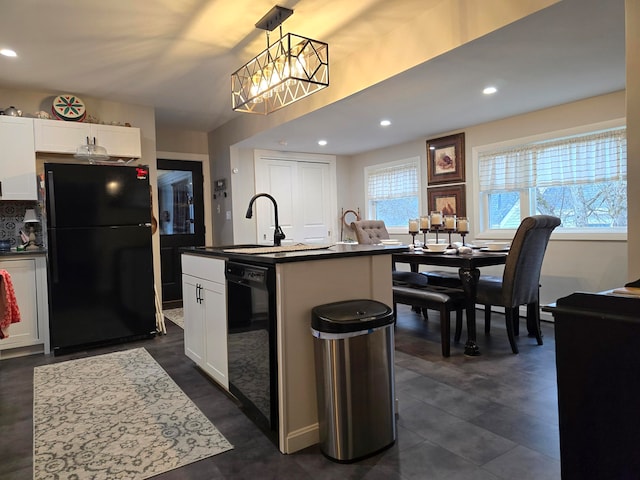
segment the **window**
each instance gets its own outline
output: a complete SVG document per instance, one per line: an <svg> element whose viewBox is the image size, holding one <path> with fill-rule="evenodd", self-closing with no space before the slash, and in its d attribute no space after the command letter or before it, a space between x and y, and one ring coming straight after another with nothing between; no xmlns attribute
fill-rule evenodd
<svg viewBox="0 0 640 480"><path fill-rule="evenodd" d="M517 228L522 218L529 215L546 214L562 218L561 230L577 232L625 232L627 225L626 176L626 130L623 126L604 130L503 148L480 151L477 156L479 193L481 202L480 219L483 231Z"/></svg>
<svg viewBox="0 0 640 480"><path fill-rule="evenodd" d="M419 192L419 157L377 165L365 168L365 178L367 205L367 219L383 220L388 229L401 228L402 234L407 232L409 218L419 218L420 197Z"/></svg>

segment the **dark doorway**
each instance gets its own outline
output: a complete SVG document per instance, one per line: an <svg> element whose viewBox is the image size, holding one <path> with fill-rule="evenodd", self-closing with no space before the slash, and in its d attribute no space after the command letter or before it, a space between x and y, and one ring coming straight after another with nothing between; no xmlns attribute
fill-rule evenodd
<svg viewBox="0 0 640 480"><path fill-rule="evenodd" d="M162 290L163 303L182 301L181 267L180 248L187 246L203 246L205 241L202 163L195 161L189 161L157 159L158 177L158 193L159 210L158 228L160 236Z"/></svg>

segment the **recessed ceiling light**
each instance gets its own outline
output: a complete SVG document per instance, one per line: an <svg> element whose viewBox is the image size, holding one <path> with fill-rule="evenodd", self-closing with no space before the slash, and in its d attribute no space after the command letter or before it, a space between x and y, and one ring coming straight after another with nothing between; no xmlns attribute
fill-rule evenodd
<svg viewBox="0 0 640 480"><path fill-rule="evenodd" d="M492 86L490 86L485 88L484 87L483 94L488 95L489 95L493 94L497 92L497 88Z"/></svg>
<svg viewBox="0 0 640 480"><path fill-rule="evenodd" d="M9 57L17 57L17 53L13 50L9 49L0 49L0 54Z"/></svg>
<svg viewBox="0 0 640 480"><path fill-rule="evenodd" d="M319 140L318 143L318 145L323 146L327 145L327 140Z"/></svg>
<svg viewBox="0 0 640 480"><path fill-rule="evenodd" d="M389 120L382 120L381 122L380 120L380 125L384 127L389 126L391 125L391 121Z"/></svg>

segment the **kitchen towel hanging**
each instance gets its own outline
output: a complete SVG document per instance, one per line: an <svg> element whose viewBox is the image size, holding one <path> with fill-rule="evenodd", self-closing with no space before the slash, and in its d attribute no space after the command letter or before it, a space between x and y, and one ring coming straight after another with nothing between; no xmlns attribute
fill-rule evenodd
<svg viewBox="0 0 640 480"><path fill-rule="evenodd" d="M0 340L9 337L8 329L11 324L21 322L20 314L10 274L5 269L0 269Z"/></svg>

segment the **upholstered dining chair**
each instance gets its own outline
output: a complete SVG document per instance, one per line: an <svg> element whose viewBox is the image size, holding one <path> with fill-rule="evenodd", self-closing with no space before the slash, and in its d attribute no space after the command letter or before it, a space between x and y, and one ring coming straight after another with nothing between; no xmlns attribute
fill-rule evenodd
<svg viewBox="0 0 640 480"><path fill-rule="evenodd" d="M545 253L551 233L561 222L559 218L545 215L537 215L523 219L512 241L505 265L502 277L481 275L477 286L476 303L484 305L487 310L492 305L505 307L505 318L507 333L511 348L514 354L518 354L518 347L515 341L516 325L519 320L518 310L520 305L527 305L528 316L533 314L536 318L528 318L528 327L533 328L538 345L543 344L540 328L539 309L539 282L542 265ZM487 324L484 331L488 332Z"/></svg>
<svg viewBox="0 0 640 480"><path fill-rule="evenodd" d="M384 221L380 220L359 220L351 223L352 228L356 234L356 238L359 244L379 244L381 240L390 238L387 230Z"/></svg>

